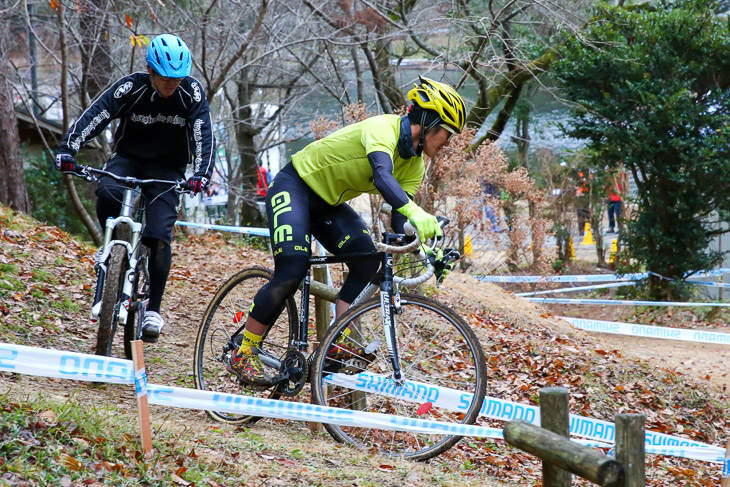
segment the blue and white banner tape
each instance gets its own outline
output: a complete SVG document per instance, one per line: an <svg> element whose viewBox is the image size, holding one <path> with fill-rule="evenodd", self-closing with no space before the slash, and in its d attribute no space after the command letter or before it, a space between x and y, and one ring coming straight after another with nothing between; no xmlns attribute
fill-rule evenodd
<svg viewBox="0 0 730 487"><path fill-rule="evenodd" d="M553 290L538 291L519 293L513 294L516 296L522 297L547 294L571 292L574 291L580 291L609 288L628 286L635 286L636 282L619 282L615 283L610 283L587 286L580 286L576 287L552 289Z"/></svg>
<svg viewBox="0 0 730 487"><path fill-rule="evenodd" d="M557 282L598 282L621 281L634 281L644 279L649 275L646 273L634 273L621 276L613 274L575 275L559 275L539 276L535 275L529 276L473 276L476 278L485 282L510 283L534 283Z"/></svg>
<svg viewBox="0 0 730 487"><path fill-rule="evenodd" d="M690 280L686 281L688 282L695 285L700 285L709 287L730 288L730 283L719 282L705 281L699 281Z"/></svg>
<svg viewBox="0 0 730 487"><path fill-rule="evenodd" d="M205 229L222 231L226 232L246 234L260 236L269 236L271 232L266 228L246 227L230 226L226 225L206 224L182 221L175 221L176 225L192 227Z"/></svg>
<svg viewBox="0 0 730 487"><path fill-rule="evenodd" d="M556 275L540 276L536 275L524 276L473 276L481 281L503 283L531 283L554 282L598 282L621 281L635 281L644 279L648 277L650 273L631 273L620 276L613 274L570 275ZM708 271L701 271L689 277L689 279L711 276L720 276L730 272L730 268L721 268Z"/></svg>
<svg viewBox="0 0 730 487"><path fill-rule="evenodd" d="M134 384L134 370L132 361L124 359L30 347L19 345L0 343L0 371L13 372L32 375L56 378L124 384Z"/></svg>
<svg viewBox="0 0 730 487"><path fill-rule="evenodd" d="M645 445L644 453L668 456L673 456L683 458L687 458L714 463L723 463L724 459L720 448L715 447L711 448L691 447L666 447ZM606 453L608 456L615 457L615 445L611 445L610 450ZM595 445L586 445L590 447Z"/></svg>
<svg viewBox="0 0 730 487"><path fill-rule="evenodd" d="M456 423L448 423L401 416L344 409L297 402L284 401L166 386L149 385L151 404L192 409L199 409L236 414L285 419L290 419L358 427L375 428L431 434L450 434L499 439L503 437L501 429Z"/></svg>
<svg viewBox="0 0 730 487"><path fill-rule="evenodd" d="M730 307L730 303L712 302L675 302L653 301L629 300L593 299L585 299L577 298L573 299L563 298L535 298L527 297L526 300L538 303L580 304L589 305L599 305L630 306L664 306L687 307Z"/></svg>
<svg viewBox="0 0 730 487"><path fill-rule="evenodd" d="M450 434L488 438L503 438L501 429L426 420L292 402L266 399L152 384L147 383L147 391L150 404L225 412L283 419L301 420L423 433ZM132 361L107 357L0 343L0 371L69 379L134 385L143 384L142 380L136 380ZM467 408L473 396L453 389L441 388L409 381L405 386L397 387L391 379L374 374L362 373L355 376L333 374L327 379L332 383L420 403L425 400L432 401L433 406L457 411ZM646 430L646 449L658 447L662 453L708 461L723 461L724 449L687 439ZM539 407L488 397L482 406L481 415L502 420L522 419L539 426ZM581 416L570 415L570 434L601 442L601 447L614 442L615 426L609 422Z"/></svg>
<svg viewBox="0 0 730 487"><path fill-rule="evenodd" d="M416 403L428 401L435 407L458 411L466 411L474 395L452 389L407 380L405 386L397 386L394 381L384 376L367 372L356 375L332 374L325 378L326 382L355 390L378 394ZM522 404L486 396L479 415L494 419L506 421L521 419L538 426L540 425L540 409L536 406ZM605 443L615 443L615 425L611 422L570 414L570 434ZM661 447L665 449L694 447L713 450L712 457L716 459L719 448L701 442L657 432L645 431L646 447ZM703 459L696 456L687 458Z"/></svg>
<svg viewBox="0 0 730 487"><path fill-rule="evenodd" d="M658 326L588 319L569 317L559 317L569 323L574 327L587 331L634 336L676 340L683 341L716 344L730 345L730 333L701 330L683 329Z"/></svg>
<svg viewBox="0 0 730 487"><path fill-rule="evenodd" d="M135 388L137 397L139 398L147 395L147 378L145 369L144 367L139 370L135 372Z"/></svg>
<svg viewBox="0 0 730 487"><path fill-rule="evenodd" d="M724 461L724 449L717 447L708 448L696 447L666 447L645 445L645 453L667 456L672 456L722 464Z"/></svg>
<svg viewBox="0 0 730 487"><path fill-rule="evenodd" d="M727 273L730 273L730 268L720 268L707 271L700 271L687 278L691 279L699 277L714 276L720 276Z"/></svg>
<svg viewBox="0 0 730 487"><path fill-rule="evenodd" d="M724 457L723 462L723 466L722 477L723 479L728 478L730 478L730 457Z"/></svg>
<svg viewBox="0 0 730 487"><path fill-rule="evenodd" d="M353 426L436 434L453 434L489 438L502 438L502 429L455 423L448 423L398 416L313 405L312 404L273 400L193 389L148 384L146 386L150 404L285 419L312 421ZM0 371L49 377L134 385L138 392L146 381L135 378L132 360L123 359L29 347L2 343L0 347Z"/></svg>

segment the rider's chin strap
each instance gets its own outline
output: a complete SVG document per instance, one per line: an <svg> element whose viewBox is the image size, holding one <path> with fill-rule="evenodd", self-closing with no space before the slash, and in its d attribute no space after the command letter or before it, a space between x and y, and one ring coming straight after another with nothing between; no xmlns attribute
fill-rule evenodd
<svg viewBox="0 0 730 487"><path fill-rule="evenodd" d="M426 110L423 110L421 116L420 130L418 148L417 146L416 153L420 157L422 154L426 135L429 130L441 122L441 119L437 117L427 126L425 125L426 119Z"/></svg>

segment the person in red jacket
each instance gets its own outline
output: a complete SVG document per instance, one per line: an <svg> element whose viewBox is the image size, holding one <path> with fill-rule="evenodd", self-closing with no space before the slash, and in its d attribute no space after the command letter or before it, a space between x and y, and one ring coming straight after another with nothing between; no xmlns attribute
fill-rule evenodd
<svg viewBox="0 0 730 487"><path fill-rule="evenodd" d="M258 161L257 175L258 177L256 193L258 197L263 198L265 197L268 189L268 176L266 168L263 167L262 161Z"/></svg>
<svg viewBox="0 0 730 487"><path fill-rule="evenodd" d="M619 230L621 226L620 220L622 212L622 199L627 189L626 174L620 170L611 175L611 185L608 190L607 203L607 209L609 221L609 229L608 233L615 233L616 224L618 223Z"/></svg>

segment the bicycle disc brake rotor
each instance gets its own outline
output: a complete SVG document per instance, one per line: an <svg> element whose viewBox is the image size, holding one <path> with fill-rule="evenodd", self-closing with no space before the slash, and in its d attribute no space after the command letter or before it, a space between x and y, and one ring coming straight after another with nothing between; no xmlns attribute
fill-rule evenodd
<svg viewBox="0 0 730 487"><path fill-rule="evenodd" d="M300 352L296 350L288 350L282 359L281 371L275 380L279 381L278 389L283 395L290 396L295 396L301 391L306 383L308 375L308 365L306 357Z"/></svg>

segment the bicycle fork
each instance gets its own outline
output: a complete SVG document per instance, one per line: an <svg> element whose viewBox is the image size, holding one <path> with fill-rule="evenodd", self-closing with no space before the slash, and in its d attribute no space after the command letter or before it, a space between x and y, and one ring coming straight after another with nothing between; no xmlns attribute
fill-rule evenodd
<svg viewBox="0 0 730 487"><path fill-rule="evenodd" d="M106 224L102 255L100 257L97 269L97 283L91 313L91 320L96 321L101 311L101 302L107 269L106 263L114 245L125 245L129 266L123 279L122 294L117 312L117 322L126 323L132 295L137 263L138 259L136 250L140 242L142 224L127 216L121 216L107 219ZM130 226L132 233L131 243L123 240L112 240L113 230L120 223L124 223Z"/></svg>
<svg viewBox="0 0 730 487"><path fill-rule="evenodd" d="M393 379L397 386L403 386L405 382L402 372L397 340L395 313L396 314L400 313L400 294L397 290L394 294L393 284L392 267L392 256L388 255L386 257L387 264L384 270L385 274L385 278L381 286L380 297L383 325L385 333L386 345L393 369Z"/></svg>

